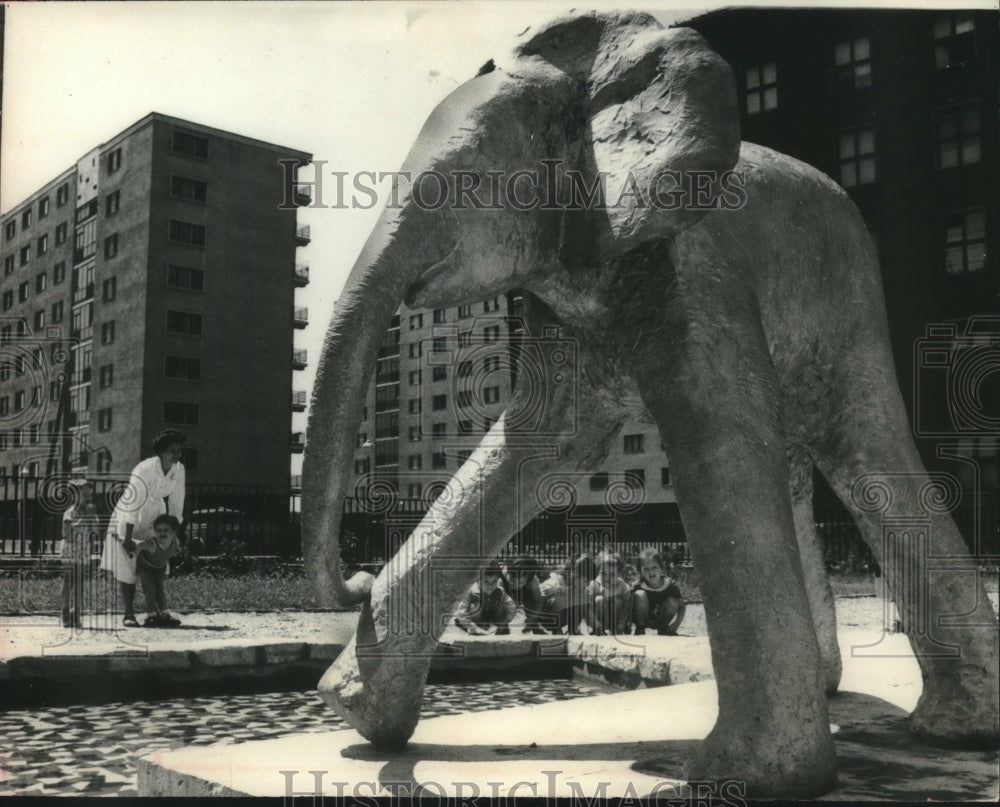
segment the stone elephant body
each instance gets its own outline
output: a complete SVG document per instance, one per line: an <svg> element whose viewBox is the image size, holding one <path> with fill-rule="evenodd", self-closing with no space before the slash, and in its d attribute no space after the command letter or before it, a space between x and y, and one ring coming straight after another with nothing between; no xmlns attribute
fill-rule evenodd
<svg viewBox="0 0 1000 807"><path fill-rule="evenodd" d="M688 197L679 209L636 201L545 210L463 208L455 186L447 209L427 210L410 198L385 213L358 260L327 336L313 400L304 473L303 527L307 561L321 592L340 603L362 603L358 634L319 685L324 697L366 737L389 748L404 745L415 725L431 652L455 602L476 574L541 507L529 494L553 471L596 471L626 417L643 406L657 425L670 460L678 502L701 585L719 695L719 721L686 766L690 779L743 779L753 794L806 796L831 787L837 774L824 693L836 690L841 670L833 601L812 519L812 467L817 466L855 518L878 559L884 556L880 496L905 512L937 499L911 439L891 357L877 259L860 215L841 188L805 164L756 145L739 143L732 75L693 31L662 29L645 14L571 16L529 34L510 59L459 89L434 112L406 163L412 170L434 170L458 183L498 168L512 172L551 157L591 177L600 174L648 189L661 173L713 175L717 191L724 173L742 189L740 203L713 210ZM534 326L555 325L578 349L579 373L572 384L553 369L542 389L521 390L379 578L341 576L336 536L364 394L386 326L401 299L416 307L442 307L480 300L511 288L522 289ZM931 585L909 572L921 551L960 559L969 553L945 509L932 507L924 544L890 538L887 577L908 626L953 614L973 615L963 626L934 620L935 630L909 632L926 681L912 724L920 734L953 742L997 737L997 627L986 594L959 569L935 574ZM525 428L517 413L541 400L545 422ZM768 593L767 609L752 607L762 589ZM944 641L960 649L957 656L938 653Z"/></svg>

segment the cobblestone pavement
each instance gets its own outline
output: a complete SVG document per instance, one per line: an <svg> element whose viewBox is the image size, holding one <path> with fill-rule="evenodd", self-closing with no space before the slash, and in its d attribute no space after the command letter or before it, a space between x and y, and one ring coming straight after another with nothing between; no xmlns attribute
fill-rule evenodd
<svg viewBox="0 0 1000 807"><path fill-rule="evenodd" d="M158 702L119 703L36 709L14 709L0 712L0 795L32 795L137 796L136 769L138 759L159 750L224 741L234 743L273 738L294 733L325 732L344 725L314 691L182 699ZM561 680L492 683L427 685L422 716L432 717L577 698L599 694L603 690L585 683Z"/></svg>

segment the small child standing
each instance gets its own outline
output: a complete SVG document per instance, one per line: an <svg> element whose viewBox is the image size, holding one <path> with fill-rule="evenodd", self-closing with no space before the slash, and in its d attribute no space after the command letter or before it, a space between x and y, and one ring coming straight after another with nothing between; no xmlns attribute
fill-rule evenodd
<svg viewBox="0 0 1000 807"><path fill-rule="evenodd" d="M499 584L502 573L499 564L494 561L483 571L481 583L473 583L462 599L456 612L455 623L458 627L473 635L486 635L490 627L495 625L497 635L505 635L510 633L509 624L516 614L517 608L515 603Z"/></svg>
<svg viewBox="0 0 1000 807"><path fill-rule="evenodd" d="M136 561L136 571L141 583L149 614L143 623L144 627L174 627L180 625L180 621L167 612L164 584L168 562L179 550L179 521L175 516L164 514L157 517L153 522L154 536L139 543Z"/></svg>
<svg viewBox="0 0 1000 807"><path fill-rule="evenodd" d="M656 550L649 548L640 552L635 562L640 574L640 578L633 587L632 600L633 619L636 635L643 635L648 626L656 628L658 635L677 635L677 630L683 620L686 607L678 587L666 574L665 565Z"/></svg>
<svg viewBox="0 0 1000 807"><path fill-rule="evenodd" d="M99 520L93 499L94 493L93 483L84 479L76 479L69 483L76 493L76 502L64 513L62 521L62 546L63 582L61 594L61 607L62 623L64 627L82 627L82 615L84 603L84 587L90 560L92 534L99 533Z"/></svg>
<svg viewBox="0 0 1000 807"><path fill-rule="evenodd" d="M612 551L604 550L598 555L597 562L599 573L587 588L588 595L592 598L594 619L593 632L598 635L618 635L626 633L629 617L630 592L624 581L618 574L618 559Z"/></svg>

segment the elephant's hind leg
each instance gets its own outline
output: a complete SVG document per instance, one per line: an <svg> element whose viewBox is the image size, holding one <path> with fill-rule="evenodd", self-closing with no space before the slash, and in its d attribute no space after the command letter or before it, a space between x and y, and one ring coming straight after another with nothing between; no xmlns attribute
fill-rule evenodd
<svg viewBox="0 0 1000 807"><path fill-rule="evenodd" d="M793 516L801 563L813 622L816 631L822 669L827 693L832 694L838 689L842 672L842 663L838 639L834 596L824 561L821 544L816 531L813 507L813 461L802 451L793 451L790 461L790 488Z"/></svg>

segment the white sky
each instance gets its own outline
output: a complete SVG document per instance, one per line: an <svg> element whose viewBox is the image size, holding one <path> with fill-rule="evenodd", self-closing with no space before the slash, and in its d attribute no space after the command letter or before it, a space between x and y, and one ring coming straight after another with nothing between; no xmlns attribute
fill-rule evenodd
<svg viewBox="0 0 1000 807"><path fill-rule="evenodd" d="M331 171L396 170L431 109L458 84L471 77L492 55L505 52L519 32L576 6L572 2L333 3L319 2L7 3L0 185L0 210L6 212L84 154L153 110L313 153ZM309 349L309 371L295 374L295 389L310 389L322 337L334 300L379 211L373 210L300 210L299 221L312 226L312 244L299 252L311 265L311 285L297 292L297 304L309 307L310 327L296 334L296 346ZM706 2L636 3L667 23L706 11ZM304 416L296 415L294 429L304 428Z"/></svg>

